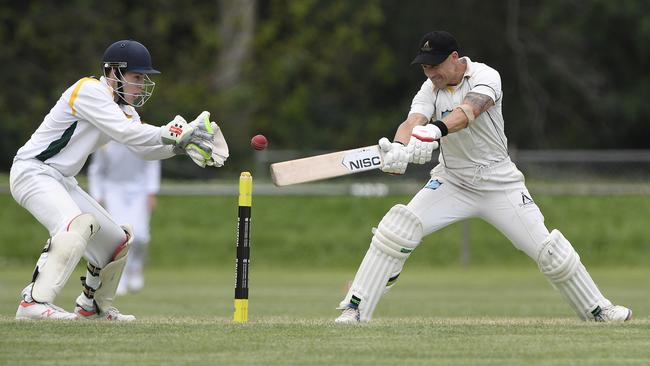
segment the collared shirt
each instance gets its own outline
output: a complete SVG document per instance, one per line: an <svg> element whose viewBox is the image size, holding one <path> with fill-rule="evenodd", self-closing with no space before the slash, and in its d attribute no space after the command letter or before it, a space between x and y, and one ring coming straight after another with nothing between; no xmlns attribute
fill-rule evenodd
<svg viewBox="0 0 650 366"><path fill-rule="evenodd" d="M450 134L441 139L440 146L439 162L448 169L461 169L479 166L488 166L501 161L508 157L507 140L504 130L504 121L502 113L502 95L500 75L496 70L482 63L473 62L467 57L463 57L467 64L467 68L461 81L458 85L437 89L428 78L413 99L410 112L422 114L429 119L440 120L461 104L467 93L472 92L487 95L494 101L494 105L480 115L464 129Z"/></svg>
<svg viewBox="0 0 650 366"><path fill-rule="evenodd" d="M82 78L66 90L25 145L18 150L14 160L36 159L56 169L65 176L75 176L81 170L90 154L109 141L114 140L126 145L143 157L150 159L161 159L173 156L172 146L161 144L160 127L141 123L139 115L132 106L117 104L114 100L113 90L103 76L99 80L92 78Z"/></svg>

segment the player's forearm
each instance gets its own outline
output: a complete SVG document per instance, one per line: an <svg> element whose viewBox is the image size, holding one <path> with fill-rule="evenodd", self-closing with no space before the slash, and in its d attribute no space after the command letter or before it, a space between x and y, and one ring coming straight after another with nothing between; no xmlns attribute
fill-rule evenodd
<svg viewBox="0 0 650 366"><path fill-rule="evenodd" d="M465 128L478 116L495 104L491 97L483 94L470 92L465 97L462 104L454 109L454 110L442 119L448 129L448 133L456 132Z"/></svg>
<svg viewBox="0 0 650 366"><path fill-rule="evenodd" d="M425 124L429 121L424 115L417 113L411 113L404 122L402 122L398 128L394 138L394 142L399 142L405 145L409 143L411 137L411 133L414 127Z"/></svg>
<svg viewBox="0 0 650 366"><path fill-rule="evenodd" d="M469 120L465 113L461 109L457 108L450 113L441 120L447 127L449 133L457 132L467 127Z"/></svg>

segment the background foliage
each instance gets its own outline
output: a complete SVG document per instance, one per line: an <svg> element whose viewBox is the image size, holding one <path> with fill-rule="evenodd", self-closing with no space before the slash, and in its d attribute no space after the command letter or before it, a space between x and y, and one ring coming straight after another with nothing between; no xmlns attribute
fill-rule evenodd
<svg viewBox="0 0 650 366"><path fill-rule="evenodd" d="M270 137L271 147L309 150L348 148L373 143L383 135L391 135L408 110L410 100L424 78L419 70L409 66L421 34L434 29L446 29L457 36L463 54L499 69L503 83L507 132L512 145L523 148L649 148L646 136L650 133L645 117L649 115L650 76L645 71L650 55L650 1L607 1L609 0L522 2L516 0L489 2L473 0L400 2L385 0L343 1L287 0L203 1L183 2L163 1L147 3L119 0L109 3L76 0L57 3L45 1L2 2L0 6L0 84L0 109L4 133L0 135L0 169L7 170L15 153L41 121L64 89L84 75L98 75L101 55L110 42L125 38L137 39L149 47L156 68L162 70L153 98L141 110L144 119L160 125L179 113L190 118L202 110L210 110L221 123L233 150L230 170L251 159L247 141L253 133L264 133ZM186 176L187 164L183 170L169 171L174 163L167 163L167 175Z"/></svg>

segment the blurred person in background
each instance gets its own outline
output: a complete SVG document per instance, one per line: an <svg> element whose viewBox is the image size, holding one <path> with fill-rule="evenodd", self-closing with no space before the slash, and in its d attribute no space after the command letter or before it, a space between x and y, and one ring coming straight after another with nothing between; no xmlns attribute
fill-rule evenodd
<svg viewBox="0 0 650 366"><path fill-rule="evenodd" d="M474 217L481 218L501 231L513 244L536 262L540 270L560 293L581 319L610 322L630 320L632 313L629 308L612 304L599 290L571 244L558 230L549 231L544 223L544 217L526 187L523 175L509 158L502 111L503 97L499 72L487 65L459 56L457 40L444 30L426 33L419 42L417 57L411 62L422 69L426 79L414 97L406 120L400 124L392 142L385 138L378 140L382 155L382 170L387 173L399 175L404 173L409 163L423 164L431 160L433 151L440 147L439 163L431 172L431 178L407 205L398 204L391 208L374 230L371 244L346 295L337 308L342 311L336 323L354 323L370 320L380 297L394 285L407 259L417 247L423 237L458 221Z"/></svg>
<svg viewBox="0 0 650 366"><path fill-rule="evenodd" d="M102 147L93 154L88 169L88 182L89 192L109 213L119 223L129 223L132 227L135 234L121 279L119 282L116 294L123 295L140 291L144 285L144 279L143 270L150 238L150 220L157 203L157 194L160 188L161 164L159 160L143 160L124 145L112 141Z"/></svg>
<svg viewBox="0 0 650 366"><path fill-rule="evenodd" d="M113 139L124 145L144 159L155 160L186 154L199 166L222 166L228 155L227 145L217 125L209 120L210 112L203 112L189 124L180 116L161 127L143 123L135 108L143 105L151 96L155 84L147 75L160 73L153 68L150 54L145 46L135 40L123 40L114 43L107 48L101 61L103 76L98 79L87 77L76 82L65 91L24 146L17 151L10 173L10 187L13 198L47 229L50 235L38 260L29 284L21 291L21 299L16 314L17 320L73 320L77 319L98 320L131 321L136 317L120 313L112 304L129 249L134 240L133 230L127 225L122 226L77 184L75 177L83 167L89 155ZM53 304L82 257L87 260L86 273L82 278L82 291L74 303L74 312L69 312Z"/></svg>

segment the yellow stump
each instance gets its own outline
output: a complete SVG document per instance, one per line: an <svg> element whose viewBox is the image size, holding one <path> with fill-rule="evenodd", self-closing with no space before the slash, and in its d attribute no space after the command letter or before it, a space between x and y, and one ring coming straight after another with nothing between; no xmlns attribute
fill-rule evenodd
<svg viewBox="0 0 650 366"><path fill-rule="evenodd" d="M248 278L250 259L250 238L251 220L252 198L252 175L248 172L241 172L239 180L239 196L237 240L236 267L236 272L234 310L233 320L236 322L248 322L248 295L249 289L248 282Z"/></svg>

